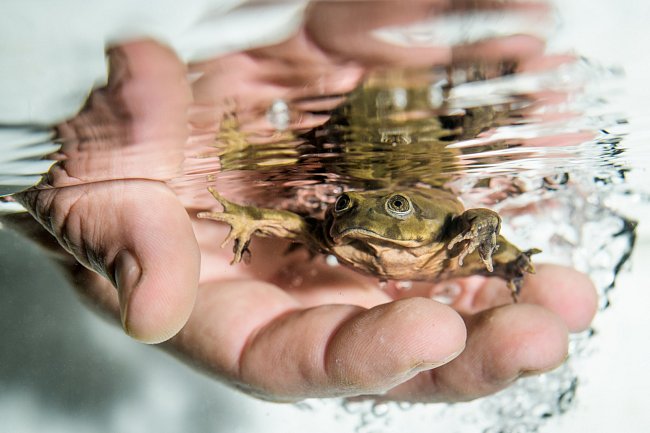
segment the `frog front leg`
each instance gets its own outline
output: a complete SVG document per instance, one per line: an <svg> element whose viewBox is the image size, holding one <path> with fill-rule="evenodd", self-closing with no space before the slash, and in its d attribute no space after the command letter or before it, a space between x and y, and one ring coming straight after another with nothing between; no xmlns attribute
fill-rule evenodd
<svg viewBox="0 0 650 433"><path fill-rule="evenodd" d="M223 212L201 212L197 214L198 217L228 223L231 227L230 232L222 244L223 248L229 241L234 240L232 264L240 262L245 253L250 254L248 247L252 236L277 237L303 241L309 232L307 223L300 215L287 211L270 209L239 205L224 198L213 188L207 188L223 208Z"/></svg>
<svg viewBox="0 0 650 433"><path fill-rule="evenodd" d="M522 286L525 274L529 273L532 274L536 272L530 256L542 252L538 249L534 248L522 251L499 234L496 238L497 245L491 258L492 270L487 269L477 250L465 257L464 266L454 267L441 274L441 279L464 277L475 275L482 275L490 277L498 277L506 281L507 286L510 290L514 302L516 302Z"/></svg>
<svg viewBox="0 0 650 433"><path fill-rule="evenodd" d="M453 256L458 255L458 262L461 267L464 260L468 255L477 250L481 260L489 272L493 272L493 267L492 256L498 247L497 240L501 227L501 219L497 213L491 210L483 208L469 209L455 219L454 224L455 229L458 233L448 244L448 248Z"/></svg>

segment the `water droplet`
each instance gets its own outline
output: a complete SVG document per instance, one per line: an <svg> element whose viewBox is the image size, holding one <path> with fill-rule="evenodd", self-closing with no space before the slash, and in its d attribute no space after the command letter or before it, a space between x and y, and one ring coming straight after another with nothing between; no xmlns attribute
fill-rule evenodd
<svg viewBox="0 0 650 433"><path fill-rule="evenodd" d="M287 104L284 100L276 99L271 105L267 111L266 115L267 119L275 129L279 131L283 131L287 129L289 125L290 121L290 115L289 108Z"/></svg>
<svg viewBox="0 0 650 433"><path fill-rule="evenodd" d="M458 284L453 282L449 282L442 285L438 285L432 289L431 299L441 303L449 305L455 301L460 294L462 290L461 286Z"/></svg>
<svg viewBox="0 0 650 433"><path fill-rule="evenodd" d="M531 411L531 415L538 418L548 418L553 416L553 409L551 405L545 402L543 402L534 406Z"/></svg>
<svg viewBox="0 0 650 433"><path fill-rule="evenodd" d="M334 267L334 266L338 266L339 263L337 258L333 255L327 255L326 260L327 265Z"/></svg>
<svg viewBox="0 0 650 433"><path fill-rule="evenodd" d="M402 402L397 403L398 408L403 411L409 410L413 408L414 407L413 403L412 403L404 401Z"/></svg>
<svg viewBox="0 0 650 433"><path fill-rule="evenodd" d="M408 95L406 89L402 88L396 88L392 90L392 97L393 103L395 108L402 109L406 108L408 101Z"/></svg>
<svg viewBox="0 0 650 433"><path fill-rule="evenodd" d="M402 280L396 282L395 287L399 290L408 290L412 288L414 286L413 285L412 281L408 280Z"/></svg>
<svg viewBox="0 0 650 433"><path fill-rule="evenodd" d="M310 411L314 409L311 404L306 401L302 401L300 402L294 403L294 407L295 407L300 410L305 411Z"/></svg>
<svg viewBox="0 0 650 433"><path fill-rule="evenodd" d="M574 400L578 382L577 378L574 378L571 382L570 386L561 394L558 400L558 407L561 414L569 410Z"/></svg>
<svg viewBox="0 0 650 433"><path fill-rule="evenodd" d="M342 406L345 411L346 412L350 414L358 414L362 412L363 410L363 404L358 402L352 402L348 400L343 400L342 405Z"/></svg>
<svg viewBox="0 0 650 433"><path fill-rule="evenodd" d="M389 412L389 405L386 403L374 403L372 407L372 412L375 416L380 417L386 416Z"/></svg>
<svg viewBox="0 0 650 433"><path fill-rule="evenodd" d="M438 108L442 106L445 101L444 86L448 84L446 80L442 80L430 86L428 92L428 99L429 103L432 108Z"/></svg>

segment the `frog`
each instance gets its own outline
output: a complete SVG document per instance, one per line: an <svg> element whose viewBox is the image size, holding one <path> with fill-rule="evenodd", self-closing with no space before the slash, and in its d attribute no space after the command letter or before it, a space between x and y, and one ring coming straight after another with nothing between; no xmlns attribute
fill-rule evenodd
<svg viewBox="0 0 650 433"><path fill-rule="evenodd" d="M198 217L218 221L230 225L230 230L222 245L234 240L232 265L250 259L250 243L253 236L284 238L307 247L311 252L334 256L339 263L362 273L383 280L401 280L438 282L452 278L480 275L499 277L507 282L513 301L517 302L525 274L535 272L531 256L541 251L535 248L522 251L500 234L503 219L495 211L485 208L466 208L454 194L444 189L411 187L341 192L320 218L296 213L291 211L238 204L223 197L216 188L210 187L209 192L222 205L223 210L198 212Z"/></svg>

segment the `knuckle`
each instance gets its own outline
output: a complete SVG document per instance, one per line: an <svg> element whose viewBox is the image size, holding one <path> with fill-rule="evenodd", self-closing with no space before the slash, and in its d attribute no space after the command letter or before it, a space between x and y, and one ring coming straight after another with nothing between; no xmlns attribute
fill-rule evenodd
<svg viewBox="0 0 650 433"><path fill-rule="evenodd" d="M92 230L92 225L83 223L88 219L89 207L85 187L69 187L65 188L34 189L20 194L19 200L27 209L30 213L46 230L52 234L61 246L83 264L88 265L95 269L103 269L101 254L92 251L88 244L94 237Z"/></svg>

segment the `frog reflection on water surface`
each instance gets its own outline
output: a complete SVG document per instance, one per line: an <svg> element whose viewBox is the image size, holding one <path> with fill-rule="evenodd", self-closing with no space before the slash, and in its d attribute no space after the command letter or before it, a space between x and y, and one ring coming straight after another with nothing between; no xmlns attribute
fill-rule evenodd
<svg viewBox="0 0 650 433"><path fill-rule="evenodd" d="M529 257L538 249L521 251L499 234L502 219L495 212L484 208L466 210L453 194L441 189L409 188L401 190L387 189L358 192L346 192L339 195L334 204L329 206L322 220L288 211L239 205L224 199L214 188L209 190L223 207L223 212L202 212L197 216L227 223L232 228L224 243L234 239L234 263L240 262L244 254L249 253L248 248L252 236L281 237L303 244L313 251L333 255L342 263L361 272L384 279L424 281L438 281L449 278L476 275L498 276L506 280L515 300L520 288L524 274L535 272Z"/></svg>

